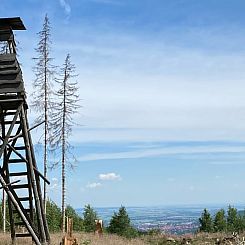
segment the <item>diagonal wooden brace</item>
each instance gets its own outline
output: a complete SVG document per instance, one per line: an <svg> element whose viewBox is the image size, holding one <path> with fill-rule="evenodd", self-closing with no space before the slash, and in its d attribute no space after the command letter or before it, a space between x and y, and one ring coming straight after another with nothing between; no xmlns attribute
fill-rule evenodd
<svg viewBox="0 0 245 245"><path fill-rule="evenodd" d="M10 139L9 139L8 143L9 141L9 143L22 136L22 133L21 133L17 134L17 135ZM45 120L32 127L28 129L28 132L36 128L45 122Z"/></svg>
<svg viewBox="0 0 245 245"><path fill-rule="evenodd" d="M7 184L3 187L4 186L0 187L0 189L4 189L4 187L6 187L10 185L15 184L20 182L20 180L16 180L16 181L11 182Z"/></svg>
<svg viewBox="0 0 245 245"><path fill-rule="evenodd" d="M14 127L17 120L17 118L20 112L23 105L23 104L22 102L16 111L15 115L12 122L10 126L7 134L4 140L0 150L0 158L1 158L5 148L7 144L12 131Z"/></svg>

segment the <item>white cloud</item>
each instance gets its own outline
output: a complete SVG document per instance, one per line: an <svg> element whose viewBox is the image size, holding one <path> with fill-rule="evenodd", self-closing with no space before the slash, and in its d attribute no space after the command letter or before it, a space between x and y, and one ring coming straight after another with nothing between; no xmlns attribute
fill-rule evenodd
<svg viewBox="0 0 245 245"><path fill-rule="evenodd" d="M121 180L121 176L114 173L108 173L106 174L100 174L99 177L100 180Z"/></svg>
<svg viewBox="0 0 245 245"><path fill-rule="evenodd" d="M90 128L84 127L78 128L74 128L74 131L72 139L74 143L98 142L102 143L109 142L124 142L128 143L133 142L151 142L174 141L237 141L244 141L245 137L245 128L243 129L235 128L235 124L228 128L214 128L213 129L211 125L207 126L210 128L200 127L198 130L198 126L193 123L193 127L186 126L186 127L181 126L177 127L170 124L168 128L135 128ZM82 119L78 121L83 121Z"/></svg>
<svg viewBox="0 0 245 245"><path fill-rule="evenodd" d="M66 15L70 15L71 11L71 8L67 1L68 0L59 0L61 6L64 10L66 14Z"/></svg>
<svg viewBox="0 0 245 245"><path fill-rule="evenodd" d="M83 156L78 159L80 161L90 161L99 160L120 159L132 159L136 158L155 157L167 155L173 155L178 154L182 155L189 154L195 154L218 153L244 153L244 147L240 146L187 146L183 147L177 147L159 148L144 150L130 151L120 152L106 153L102 153L88 154Z"/></svg>
<svg viewBox="0 0 245 245"><path fill-rule="evenodd" d="M103 184L99 183L93 182L95 183L89 183L85 186L90 189L94 189L102 186L102 185Z"/></svg>

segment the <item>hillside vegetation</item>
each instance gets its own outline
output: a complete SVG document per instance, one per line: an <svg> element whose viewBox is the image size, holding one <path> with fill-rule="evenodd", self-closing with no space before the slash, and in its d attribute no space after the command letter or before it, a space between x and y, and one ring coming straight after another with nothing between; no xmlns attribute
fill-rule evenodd
<svg viewBox="0 0 245 245"><path fill-rule="evenodd" d="M72 207L68 206L66 210L66 216L73 218L74 224L74 235L77 239L80 245L98 244L103 245L114 245L129 244L142 245L147 244L151 245L178 244L221 244L245 244L245 219L244 212L238 212L236 208L229 206L227 210L221 209L217 211L217 213L212 216L206 208L199 219L200 226L196 234L184 235L172 235L164 234L159 230L150 230L147 232L140 232L133 227L125 207L120 207L118 211L113 214L109 223L108 227L103 227L104 232L102 236L95 234L95 219L99 219L98 215L90 205L86 205L83 213L83 217L80 217ZM61 209L52 201L47 201L47 220L48 222L52 240L52 245L57 245L61 242L63 235L61 231L62 217ZM10 234L8 232L5 234L0 234L0 245L7 245L11 244ZM30 244L30 239L18 239L17 241L19 245ZM0 230L2 227L2 219L0 219ZM9 231L9 226L7 226L7 231ZM1 203L0 205L0 214L1 212Z"/></svg>
<svg viewBox="0 0 245 245"><path fill-rule="evenodd" d="M233 245L242 244L235 241L230 241L226 238L231 238L232 240L232 235L230 235L219 233L214 233L210 234L204 233L200 233L196 235L174 236L170 236L157 234L153 235L145 235L137 238L131 239L125 238L117 235L111 234L104 234L103 236L99 236L92 233L78 232L80 233L74 233L74 236L78 239L79 245L175 245L187 244L200 245L213 245L218 244L223 245L228 244ZM7 233L5 234L0 233L0 237L1 245L10 245L11 243L10 234ZM50 235L52 239L51 245L58 245L61 241L62 237L62 233L54 233ZM18 243L15 245L24 245L31 244L31 240L26 238L21 240L18 239ZM242 238L245 234L241 234L239 239L242 241Z"/></svg>

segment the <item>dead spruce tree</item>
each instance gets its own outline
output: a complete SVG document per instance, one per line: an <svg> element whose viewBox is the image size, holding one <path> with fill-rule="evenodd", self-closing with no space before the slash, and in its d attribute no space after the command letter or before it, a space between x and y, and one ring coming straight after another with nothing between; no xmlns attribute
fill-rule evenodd
<svg viewBox="0 0 245 245"><path fill-rule="evenodd" d="M75 73L75 66L71 63L70 59L70 55L68 54L63 65L60 70L59 74L60 78L56 80L59 86L59 88L55 94L56 96L56 104L54 108L55 110L52 116L52 148L58 151L61 159L58 159L57 164L61 163L62 194L62 231L65 232L65 220L66 198L66 171L67 167L73 168L74 164L75 158L71 151L71 146L69 142L69 137L71 136L72 128L75 124L74 120L73 115L77 113L80 106L79 107L78 83L73 79L77 76Z"/></svg>
<svg viewBox="0 0 245 245"><path fill-rule="evenodd" d="M38 33L39 41L36 49L37 57L33 58L36 63L33 69L35 75L35 79L33 83L33 87L34 91L32 95L32 106L38 115L36 119L36 123L41 123L43 120L44 122L42 137L40 139L43 144L44 148L43 152L43 156L44 176L47 177L48 157L48 148L50 141L50 130L51 130L49 122L52 111L52 106L51 98L52 94L51 85L51 80L54 74L55 66L52 65L53 58L50 57L51 44L50 33L50 23L47 15L46 14L44 21L42 30ZM45 181L43 186L44 192L43 203L44 201L44 212L46 213L47 187L46 183Z"/></svg>

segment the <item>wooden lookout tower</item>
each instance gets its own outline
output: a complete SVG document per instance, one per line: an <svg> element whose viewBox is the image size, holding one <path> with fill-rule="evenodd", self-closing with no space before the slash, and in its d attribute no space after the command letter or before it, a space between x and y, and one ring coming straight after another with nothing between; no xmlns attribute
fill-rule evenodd
<svg viewBox="0 0 245 245"><path fill-rule="evenodd" d="M46 219L43 206L42 193L40 182L40 178L47 182L49 181L38 171L30 132L32 128L29 128L27 117L27 110L28 108L21 69L16 56L16 44L14 38L13 30L25 30L25 27L19 17L15 18L0 18L0 42L4 44L2 52L0 55L0 124L1 128L0 139L0 158L1 162L0 169L0 182L8 197L8 204L12 244L15 244L18 238L31 237L30 243L33 242L38 245L45 245L50 244L50 238Z"/></svg>

